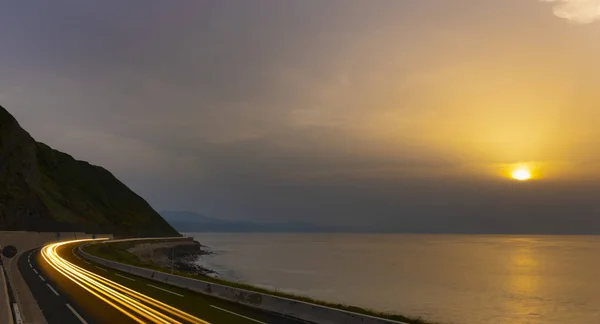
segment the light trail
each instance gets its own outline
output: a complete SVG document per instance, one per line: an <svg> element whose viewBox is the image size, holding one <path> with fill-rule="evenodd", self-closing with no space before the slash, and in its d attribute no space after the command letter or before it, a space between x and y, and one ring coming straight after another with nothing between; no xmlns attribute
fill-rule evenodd
<svg viewBox="0 0 600 324"><path fill-rule="evenodd" d="M104 239L83 239L70 241L55 243L44 246L41 251L42 256L47 263L56 270L79 286L126 315L137 323L156 323L165 324L180 323L211 324L205 321L169 305L152 298L80 267L66 260L58 255L57 251L58 247L68 244L90 241L106 240Z"/></svg>

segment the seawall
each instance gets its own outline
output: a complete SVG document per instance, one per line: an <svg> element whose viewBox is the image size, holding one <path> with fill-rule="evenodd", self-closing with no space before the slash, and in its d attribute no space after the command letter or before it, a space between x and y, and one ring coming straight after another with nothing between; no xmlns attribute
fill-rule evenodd
<svg viewBox="0 0 600 324"><path fill-rule="evenodd" d="M317 324L406 324L401 322L374 317L301 301L276 296L213 283L152 270L125 264L97 257L85 252L79 247L79 254L88 260L116 270L187 289L263 310L281 314Z"/></svg>

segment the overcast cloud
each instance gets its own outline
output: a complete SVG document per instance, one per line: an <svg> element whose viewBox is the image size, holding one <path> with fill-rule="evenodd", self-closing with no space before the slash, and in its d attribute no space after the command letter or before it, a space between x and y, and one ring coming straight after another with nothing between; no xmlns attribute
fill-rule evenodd
<svg viewBox="0 0 600 324"><path fill-rule="evenodd" d="M0 5L0 104L7 108L36 139L82 159L106 167L159 210L186 209L216 217L268 221L294 220L400 231L506 231L583 232L600 228L600 206L594 193L600 189L598 110L600 73L600 25L592 23L597 17L597 3L522 0L322 1L242 0L194 1L38 1L13 1ZM544 178L520 185L501 176L498 169L530 160L540 164ZM591 24L574 25L552 14L553 6L557 16Z"/></svg>

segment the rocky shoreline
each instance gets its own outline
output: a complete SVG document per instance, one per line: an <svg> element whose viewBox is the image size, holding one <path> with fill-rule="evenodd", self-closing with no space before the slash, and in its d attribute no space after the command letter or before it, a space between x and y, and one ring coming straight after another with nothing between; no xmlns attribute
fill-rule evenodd
<svg viewBox="0 0 600 324"><path fill-rule="evenodd" d="M177 241L154 243L144 243L138 244L126 250L135 255L141 260L146 262L150 262L166 270L170 271L172 267L175 270L197 275L216 275L215 271L208 269L197 264L196 261L200 256L205 255L212 254L212 252L202 249L202 245L198 242L191 239Z"/></svg>

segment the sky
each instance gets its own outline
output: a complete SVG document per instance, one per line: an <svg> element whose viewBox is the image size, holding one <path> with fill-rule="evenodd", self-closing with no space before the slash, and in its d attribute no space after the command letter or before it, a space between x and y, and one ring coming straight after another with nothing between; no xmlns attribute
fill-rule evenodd
<svg viewBox="0 0 600 324"><path fill-rule="evenodd" d="M0 4L0 101L36 139L85 161L104 166L158 210L188 210L219 218L261 221L299 221L385 231L575 233L600 232L600 127L600 64L600 1L596 0L328 0L241 0L37 1L22 0ZM524 182L510 180L510 172L520 166L530 170L534 179Z"/></svg>

